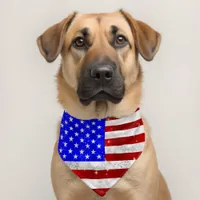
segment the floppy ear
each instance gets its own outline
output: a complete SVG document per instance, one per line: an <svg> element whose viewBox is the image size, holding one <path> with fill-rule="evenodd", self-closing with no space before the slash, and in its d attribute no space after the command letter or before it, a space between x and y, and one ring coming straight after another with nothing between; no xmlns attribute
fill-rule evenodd
<svg viewBox="0 0 200 200"><path fill-rule="evenodd" d="M148 61L151 61L154 57L158 51L160 45L161 39L161 35L151 27L148 25L140 21L135 20L130 14L122 10L120 10L120 11L126 20L129 24L135 40L135 44L137 49L144 59Z"/></svg>
<svg viewBox="0 0 200 200"><path fill-rule="evenodd" d="M48 62L53 62L57 57L61 51L63 45L64 39L65 34L71 23L75 17L76 13L73 13L66 18L61 21L61 22L54 25L47 29L42 35L37 38L37 44L40 51L40 52L46 60Z"/></svg>

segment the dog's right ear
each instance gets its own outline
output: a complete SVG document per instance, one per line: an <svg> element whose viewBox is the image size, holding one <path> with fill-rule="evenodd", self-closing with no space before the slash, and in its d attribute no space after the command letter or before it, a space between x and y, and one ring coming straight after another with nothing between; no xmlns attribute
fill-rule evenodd
<svg viewBox="0 0 200 200"><path fill-rule="evenodd" d="M47 62L52 62L56 59L60 52L61 52L64 41L64 37L66 32L76 15L76 13L73 13L59 23L56 24L47 29L42 35L37 38L37 44L41 54L45 58Z"/></svg>

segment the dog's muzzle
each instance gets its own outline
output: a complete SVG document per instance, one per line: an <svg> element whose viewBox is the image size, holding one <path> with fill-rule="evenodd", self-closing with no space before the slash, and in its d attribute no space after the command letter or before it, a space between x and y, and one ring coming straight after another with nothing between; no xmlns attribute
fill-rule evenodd
<svg viewBox="0 0 200 200"><path fill-rule="evenodd" d="M125 88L124 87L124 79L119 71L119 65L113 61L112 61L108 58L107 58L100 61L98 61L92 62L85 66L82 71L81 74L79 82L78 90L77 92L80 99L81 103L85 105L89 105L92 101L109 101L113 103L119 103L122 99L124 95Z"/></svg>

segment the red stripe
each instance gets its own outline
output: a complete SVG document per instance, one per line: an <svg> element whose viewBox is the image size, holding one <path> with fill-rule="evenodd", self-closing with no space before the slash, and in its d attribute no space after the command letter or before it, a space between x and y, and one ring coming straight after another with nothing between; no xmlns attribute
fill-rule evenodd
<svg viewBox="0 0 200 200"><path fill-rule="evenodd" d="M125 130L138 127L139 126L143 125L143 123L142 119L140 119L129 123L118 125L110 126L106 126L105 129L106 132L121 130Z"/></svg>
<svg viewBox="0 0 200 200"><path fill-rule="evenodd" d="M107 120L105 121L109 121L115 120L119 119L114 117L110 117L105 119Z"/></svg>
<svg viewBox="0 0 200 200"><path fill-rule="evenodd" d="M106 118L106 121L116 120L120 118L111 117L107 117L109 118ZM138 108L134 111L136 112L141 109L139 108Z"/></svg>
<svg viewBox="0 0 200 200"><path fill-rule="evenodd" d="M96 179L113 178L119 178L123 176L127 170L128 169L112 169L108 170L72 170L79 178L84 179Z"/></svg>
<svg viewBox="0 0 200 200"><path fill-rule="evenodd" d="M99 189L93 189L94 193L95 192L100 196L104 196L106 193L110 188L103 188Z"/></svg>
<svg viewBox="0 0 200 200"><path fill-rule="evenodd" d="M129 160L138 159L138 158L141 154L143 152L133 152L135 153L131 153L115 154L107 154L105 155L106 159L106 161L116 161Z"/></svg>
<svg viewBox="0 0 200 200"><path fill-rule="evenodd" d="M143 133L141 134L140 134L132 136L117 138L105 139L105 146L118 146L128 144L134 144L142 142L146 141L145 140L145 134Z"/></svg>
<svg viewBox="0 0 200 200"><path fill-rule="evenodd" d="M135 112L136 112L141 109L138 107Z"/></svg>

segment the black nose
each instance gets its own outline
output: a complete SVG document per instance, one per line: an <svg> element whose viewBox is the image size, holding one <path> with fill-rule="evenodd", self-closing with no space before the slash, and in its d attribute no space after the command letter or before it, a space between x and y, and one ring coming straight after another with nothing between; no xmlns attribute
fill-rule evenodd
<svg viewBox="0 0 200 200"><path fill-rule="evenodd" d="M91 77L97 81L99 81L99 80L103 82L106 82L111 80L113 76L114 72L113 67L112 67L109 65L98 65L94 67L91 70Z"/></svg>

